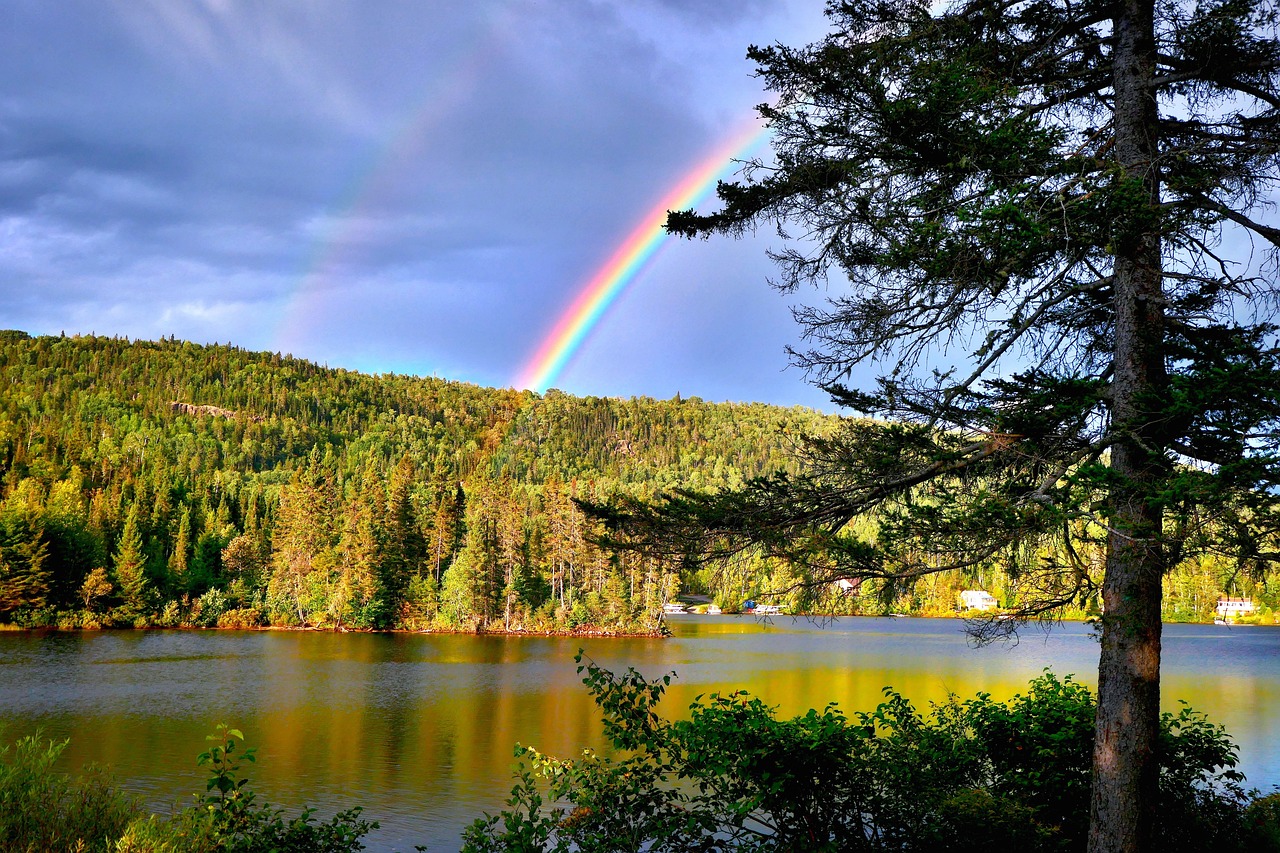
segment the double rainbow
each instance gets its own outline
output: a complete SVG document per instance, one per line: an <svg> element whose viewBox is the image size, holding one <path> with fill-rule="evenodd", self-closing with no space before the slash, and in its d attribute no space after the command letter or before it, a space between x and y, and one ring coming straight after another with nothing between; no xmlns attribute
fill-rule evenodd
<svg viewBox="0 0 1280 853"><path fill-rule="evenodd" d="M765 135L765 130L754 122L737 132L701 161L658 201L584 285L514 380L515 387L543 392L556 380L627 285L633 281L663 244L667 236L664 227L668 210L683 210L694 206L714 189L718 178L730 167L734 160L743 158Z"/></svg>

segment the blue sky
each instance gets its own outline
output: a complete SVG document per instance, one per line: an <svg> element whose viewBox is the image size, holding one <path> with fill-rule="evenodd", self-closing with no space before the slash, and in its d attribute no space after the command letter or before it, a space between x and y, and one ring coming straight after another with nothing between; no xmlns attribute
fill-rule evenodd
<svg viewBox="0 0 1280 853"><path fill-rule="evenodd" d="M590 0L471 2L240 2L236 0L8 0L0 14L0 324L37 333L101 333L143 338L166 336L286 352L334 366L438 376L508 386L580 287L668 187L732 133L765 96L744 56L747 44L813 42L825 30L819 0ZM770 233L747 239L668 244L613 308L555 385L575 394L684 396L825 406L825 397L787 364L784 345L797 342L787 300L768 288Z"/></svg>

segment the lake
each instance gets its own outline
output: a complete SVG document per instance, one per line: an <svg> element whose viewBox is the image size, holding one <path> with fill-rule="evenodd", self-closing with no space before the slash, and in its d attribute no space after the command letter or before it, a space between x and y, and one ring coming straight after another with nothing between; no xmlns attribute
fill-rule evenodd
<svg viewBox="0 0 1280 853"><path fill-rule="evenodd" d="M917 704L983 691L1004 700L1047 667L1095 685L1098 647L1086 626L1067 623L1048 633L1026 628L1018 645L971 648L957 620L844 618L826 628L784 616L766 624L745 616L675 616L669 640L288 632L108 632L73 634L0 633L0 739L7 743L40 727L47 737L72 739L62 765L71 770L91 761L110 765L123 783L157 809L189 800L206 778L193 762L216 722L241 728L260 758L248 771L259 797L288 807L317 806L324 815L354 804L383 826L365 840L370 850L457 850L461 829L484 811L499 811L511 786L512 747L517 741L563 757L602 743L597 711L580 683L572 658L580 646L600 664L619 669L632 665L651 677L677 672L664 704L674 716L700 694L747 689L789 716L835 701L847 711L872 709L881 699L881 688L889 684ZM1280 628L1171 625L1165 627L1164 705L1173 710L1181 698L1225 726L1240 746L1242 768L1252 785L1268 790L1280 783Z"/></svg>

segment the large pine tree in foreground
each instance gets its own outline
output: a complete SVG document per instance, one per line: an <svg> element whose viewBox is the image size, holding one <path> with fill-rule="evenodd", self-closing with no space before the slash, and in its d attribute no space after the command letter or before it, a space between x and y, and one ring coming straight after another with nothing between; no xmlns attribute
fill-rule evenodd
<svg viewBox="0 0 1280 853"><path fill-rule="evenodd" d="M831 34L813 46L750 49L775 102L759 109L773 131L774 161L749 164L741 182L720 185L720 213L671 213L668 230L688 236L734 233L773 223L787 242L778 254L782 290L824 283L833 294L825 305L796 312L812 348L793 355L840 403L873 416L807 445L808 471L717 494L677 493L652 506L632 501L600 509L625 544L683 558L756 548L806 566L814 579L860 578L900 584L928 572L1002 562L1036 590L1022 616L1093 593L1084 561L1045 555L1080 555L1090 543L1106 554L1090 844L1091 852L1148 850L1157 776L1161 577L1194 552L1217 551L1247 567L1271 560L1280 476L1280 353L1276 349L1274 257L1280 230L1266 223L1277 178L1280 102L1277 6L1266 0L1083 0L976 0L939 10L922 1L830 3ZM871 392L845 386L855 366L889 367ZM856 536L849 522L872 513L876 532Z"/></svg>

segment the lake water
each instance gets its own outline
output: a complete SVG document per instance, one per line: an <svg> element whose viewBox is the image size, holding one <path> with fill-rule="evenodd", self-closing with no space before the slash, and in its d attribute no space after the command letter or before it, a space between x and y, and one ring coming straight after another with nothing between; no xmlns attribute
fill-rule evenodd
<svg viewBox="0 0 1280 853"><path fill-rule="evenodd" d="M40 727L47 737L72 739L63 764L71 770L91 761L110 765L119 779L156 809L190 800L205 778L193 761L216 722L241 727L260 758L248 771L261 798L289 807L318 806L323 815L356 803L383 826L366 840L370 850L457 850L461 828L486 811L499 811L511 786L512 747L518 741L562 757L602 743L597 711L579 681L572 658L579 647L608 668L636 667L650 677L677 672L664 704L671 715L683 711L697 694L747 689L789 716L835 701L846 711L871 709L889 684L917 704L986 690L1000 700L1020 691L1046 667L1095 685L1098 647L1084 625L1063 625L1046 634L1029 628L1015 647L970 648L959 620L846 618L824 628L785 617L764 625L750 617L677 616L669 620L675 636L667 640L340 634L289 632L111 632L72 634L0 633L0 741L9 742ZM1166 625L1163 683L1166 708L1184 698L1233 734L1250 784L1268 790L1280 783L1280 628Z"/></svg>

